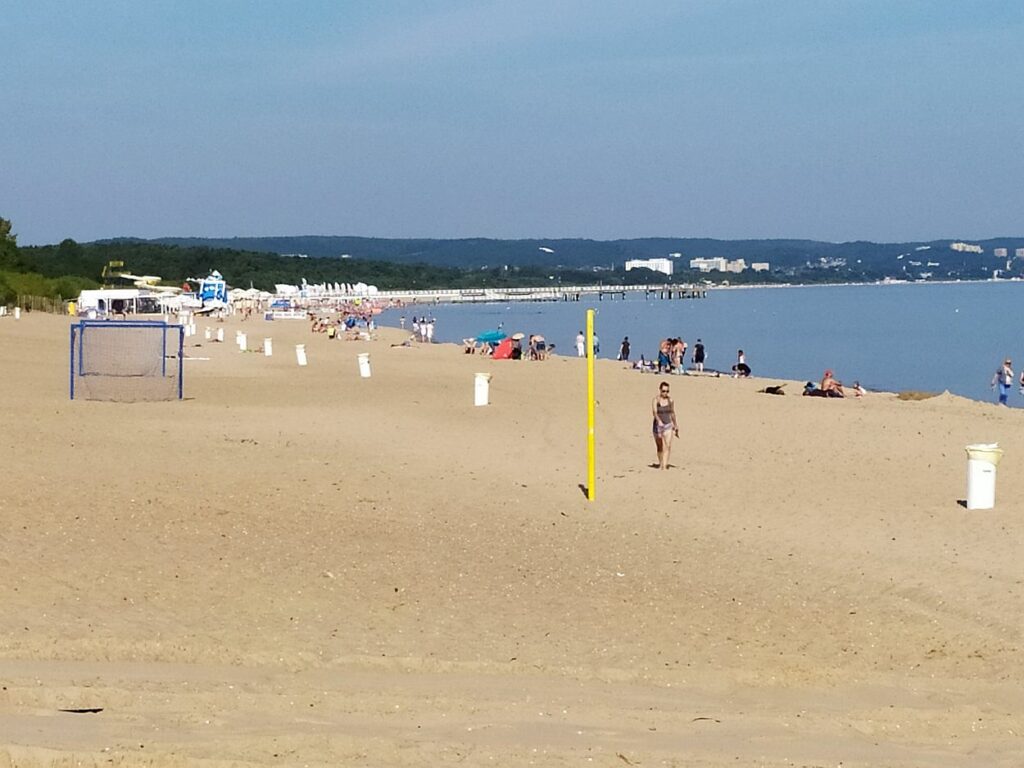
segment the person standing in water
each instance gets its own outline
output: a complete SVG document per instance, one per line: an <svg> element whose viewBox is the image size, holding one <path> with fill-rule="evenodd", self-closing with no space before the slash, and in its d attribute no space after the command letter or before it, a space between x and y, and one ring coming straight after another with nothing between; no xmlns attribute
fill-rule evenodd
<svg viewBox="0 0 1024 768"><path fill-rule="evenodd" d="M657 452L659 468L665 471L669 466L671 445L673 436L678 436L678 425L674 407L674 403L669 394L670 388L668 382L662 381L659 385L659 392L652 402L653 424L652 428Z"/></svg>

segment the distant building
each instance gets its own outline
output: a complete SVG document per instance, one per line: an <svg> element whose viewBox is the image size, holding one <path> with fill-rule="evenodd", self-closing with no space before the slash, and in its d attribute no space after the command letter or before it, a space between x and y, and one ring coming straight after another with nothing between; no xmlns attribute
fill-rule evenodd
<svg viewBox="0 0 1024 768"><path fill-rule="evenodd" d="M766 272L770 270L770 264L767 262L754 262L756 263L751 263L750 267L753 271L758 272Z"/></svg>
<svg viewBox="0 0 1024 768"><path fill-rule="evenodd" d="M1024 258L1024 248L1019 248L1015 249L1015 257L1018 258Z"/></svg>
<svg viewBox="0 0 1024 768"><path fill-rule="evenodd" d="M696 269L702 272L719 271L726 271L727 260L723 257L706 258L695 258L690 260L689 265L691 269Z"/></svg>
<svg viewBox="0 0 1024 768"><path fill-rule="evenodd" d="M639 268L643 268L662 273L671 276L674 270L674 265L668 258L655 258L643 260L638 259L626 261L624 266L626 272Z"/></svg>
<svg viewBox="0 0 1024 768"><path fill-rule="evenodd" d="M955 251L969 253L983 253L983 249L980 245L961 242L952 242L949 247Z"/></svg>
<svg viewBox="0 0 1024 768"><path fill-rule="evenodd" d="M994 256L1000 258L1006 258L1008 254L1008 248L995 248L993 251Z"/></svg>
<svg viewBox="0 0 1024 768"><path fill-rule="evenodd" d="M746 270L748 266L744 259L729 260L723 257L717 257L705 258L701 257L690 260L689 264L691 269L695 269L705 273L713 271L740 273ZM763 263L763 270L765 271L769 268L767 263Z"/></svg>

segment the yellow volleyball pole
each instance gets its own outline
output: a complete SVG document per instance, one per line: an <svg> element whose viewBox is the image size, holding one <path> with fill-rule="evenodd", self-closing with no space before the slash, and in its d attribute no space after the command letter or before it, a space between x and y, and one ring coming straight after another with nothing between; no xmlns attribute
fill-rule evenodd
<svg viewBox="0 0 1024 768"><path fill-rule="evenodd" d="M587 494L588 500L593 501L595 497L595 439L594 352L593 335L595 310L588 309L586 315L586 346L588 387L587 400L588 422L588 471Z"/></svg>

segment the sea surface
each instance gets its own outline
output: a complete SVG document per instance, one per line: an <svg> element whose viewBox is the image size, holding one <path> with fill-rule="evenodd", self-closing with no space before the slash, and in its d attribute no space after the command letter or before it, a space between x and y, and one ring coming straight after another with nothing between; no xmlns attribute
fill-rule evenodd
<svg viewBox="0 0 1024 768"><path fill-rule="evenodd" d="M583 302L419 305L385 312L380 321L395 327L403 314L408 328L413 314L436 317L435 341L457 342L500 325L505 332L541 333L556 346L556 354L575 355L575 335L585 327L586 308L594 308L601 358L616 358L623 336L631 339L631 360L656 357L659 340L675 335L688 342L687 367L695 340L702 339L707 351L706 367L729 372L741 348L756 377L818 381L827 367L846 385L856 380L869 389L888 391L917 390L953 393L979 400L996 400L989 383L1005 356L1013 359L1018 376L1024 364L1024 337L1015 308L1024 306L1024 282L996 281L946 284L929 283L712 289L705 299L669 300L634 298ZM1024 397L1014 390L1010 405L1024 407Z"/></svg>

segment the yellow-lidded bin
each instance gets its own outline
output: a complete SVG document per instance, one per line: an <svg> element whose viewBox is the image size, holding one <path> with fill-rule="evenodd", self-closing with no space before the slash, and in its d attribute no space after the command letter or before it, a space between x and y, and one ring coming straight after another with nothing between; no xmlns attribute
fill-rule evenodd
<svg viewBox="0 0 1024 768"><path fill-rule="evenodd" d="M968 510L981 509L990 509L994 507L995 496L996 468L1002 457L1003 451L996 442L991 444L973 444L965 447L968 457L967 496L966 505Z"/></svg>

